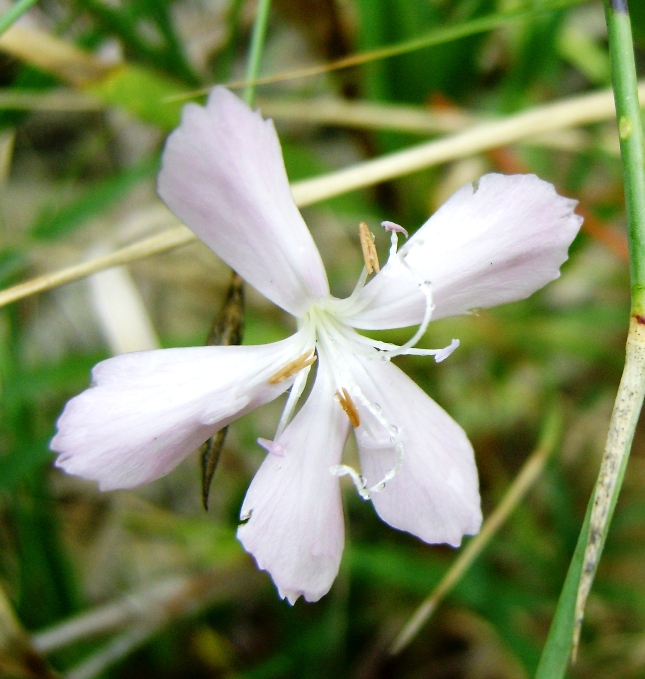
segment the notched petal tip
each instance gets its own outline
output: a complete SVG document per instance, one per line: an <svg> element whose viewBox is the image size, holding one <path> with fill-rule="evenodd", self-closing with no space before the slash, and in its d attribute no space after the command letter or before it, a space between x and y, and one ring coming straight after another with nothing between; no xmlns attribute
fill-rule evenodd
<svg viewBox="0 0 645 679"><path fill-rule="evenodd" d="M270 345L168 349L121 355L98 364L92 372L96 384L69 401L57 423L58 432L51 441L51 449L59 454L55 465L68 473L98 482L102 490L134 487L154 480L168 473L219 429L246 412L276 397L291 385L289 379L272 386L261 378L301 347L300 336L295 336Z"/></svg>
<svg viewBox="0 0 645 679"><path fill-rule="evenodd" d="M206 107L190 104L184 108L181 124L168 138L162 157L162 167L158 180L158 193L171 210L230 266L268 298L295 316L301 316L310 304L326 298L329 294L328 284L321 258L310 234L294 202L284 165L280 144L272 122L251 109L233 93L220 86L212 91Z"/></svg>
<svg viewBox="0 0 645 679"><path fill-rule="evenodd" d="M445 543L458 547L463 535L475 533L482 522L477 471L472 447L463 429L396 366L386 362L361 360L355 371L358 384L367 402L380 404L379 420L384 433L380 437L378 423L366 421L366 427L357 430L357 439L362 472L369 487L382 479L388 479L383 490L372 494L371 499L380 518L393 527L410 533L429 543Z"/></svg>
<svg viewBox="0 0 645 679"><path fill-rule="evenodd" d="M344 526L339 483L328 471L329 465L338 464L350 424L334 400L334 386L327 367L321 362L312 392L300 411L274 442L262 441L269 451L252 482L243 503L241 513L250 517L246 524L238 526L237 536L246 551L254 557L259 568L269 572L281 596L293 604L300 595L308 601L316 601L329 591L337 574L344 544ZM273 454L277 445L284 455Z"/></svg>
<svg viewBox="0 0 645 679"><path fill-rule="evenodd" d="M406 266L400 266L394 261L364 287L356 301L359 311L350 321L356 328L377 329L418 325L423 317L424 301L415 284L418 279L431 280L433 285L434 319L467 313L470 308L486 308L526 298L559 276L561 267L568 257L568 250L583 221L574 211L577 201L558 195L553 185L533 175L503 175L494 173L481 176L476 185L468 184L456 192L407 242L404 257Z"/></svg>

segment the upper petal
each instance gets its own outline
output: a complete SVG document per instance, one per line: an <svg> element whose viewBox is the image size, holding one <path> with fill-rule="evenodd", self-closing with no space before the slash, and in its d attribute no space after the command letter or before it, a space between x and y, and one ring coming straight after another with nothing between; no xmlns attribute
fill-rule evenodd
<svg viewBox="0 0 645 679"><path fill-rule="evenodd" d="M218 86L211 91L206 108L191 103L184 107L181 124L168 138L162 159L162 167L158 181L159 194L173 212L230 266L268 298L294 315L301 316L311 303L327 297L329 292L325 271L316 246L292 198L279 143L272 121L264 119L224 87Z"/></svg>
<svg viewBox="0 0 645 679"><path fill-rule="evenodd" d="M219 429L246 412L273 399L291 385L293 378L271 385L267 378L302 351L300 335L295 336L273 344L253 346L178 348L124 354L99 363L92 372L94 385L68 402L58 422L58 432L51 442L51 449L60 454L55 464L69 473L99 482L101 489L130 488L153 480L167 473Z"/></svg>
<svg viewBox="0 0 645 679"><path fill-rule="evenodd" d="M447 543L458 547L463 535L478 533L482 521L477 472L472 447L462 428L397 367L376 357L372 360L356 358L353 374L361 393L355 400L361 417L361 425L356 431L362 473L369 487L379 483L399 460L401 465L382 491L372 493L373 504L380 517L394 528L407 531L430 543Z"/></svg>
<svg viewBox="0 0 645 679"><path fill-rule="evenodd" d="M363 289L347 322L364 329L379 329L417 325L422 321L426 302L419 285L425 280L431 283L435 307L433 319L466 313L475 308L485 308L525 298L560 275L559 268L568 257L568 249L582 223L582 218L573 212L578 201L559 196L552 185L533 175L514 175L486 174L479 181L462 187L427 221L402 249L405 257L390 260L380 273Z"/></svg>
<svg viewBox="0 0 645 679"><path fill-rule="evenodd" d="M328 592L337 574L344 544L344 525L339 480L329 472L330 466L338 464L348 434L349 422L334 397L334 386L325 366L321 361L311 394L297 415L272 445L272 449L256 474L246 495L241 512L242 518L250 517L247 522L239 527L237 534L245 549L254 556L259 567L270 573L282 597L294 603L301 594L309 601L316 601Z"/></svg>

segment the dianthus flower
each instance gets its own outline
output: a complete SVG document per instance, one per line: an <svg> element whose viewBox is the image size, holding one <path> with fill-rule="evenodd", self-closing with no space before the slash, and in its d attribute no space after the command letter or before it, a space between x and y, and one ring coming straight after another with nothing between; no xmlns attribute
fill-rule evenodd
<svg viewBox="0 0 645 679"><path fill-rule="evenodd" d="M377 513L388 524L431 543L460 544L463 535L476 533L482 523L477 472L472 448L462 428L389 360L400 354L432 355L442 361L459 343L437 351L414 348L430 321L524 298L557 277L582 220L573 212L576 202L558 195L552 186L533 175L488 175L458 190L399 250L397 240L402 228L385 221L392 240L388 262L368 283L365 269L353 293L346 299L333 298L318 250L292 198L275 127L223 87L214 88L205 107L187 104L179 127L168 138L157 188L162 199L216 254L270 300L297 319L297 332L287 339L267 345L181 348L123 354L99 363L92 372L93 385L67 404L50 447L59 454L56 464L69 473L98 481L101 489L130 488L165 475L218 430L244 414L290 390L274 440L258 440L268 452L244 499L238 536L245 549L270 573L282 597L293 603L300 595L315 602L332 587L345 542L339 476L349 474L362 498L371 500ZM356 331L418 326L410 341L400 346L373 340ZM341 463L342 450L352 427L356 436L361 472ZM296 406L316 358L316 377L310 394L298 412Z"/></svg>

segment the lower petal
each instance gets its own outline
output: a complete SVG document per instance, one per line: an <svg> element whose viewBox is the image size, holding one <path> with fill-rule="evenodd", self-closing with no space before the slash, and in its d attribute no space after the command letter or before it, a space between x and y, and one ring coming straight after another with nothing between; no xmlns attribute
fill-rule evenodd
<svg viewBox="0 0 645 679"><path fill-rule="evenodd" d="M124 354L99 363L92 372L94 385L70 401L58 421L58 432L51 442L51 449L59 454L56 465L71 474L98 481L101 489L129 488L149 482L166 474L219 429L246 412L275 398L289 387L293 378L271 385L268 380L276 370L302 352L302 337L295 336L273 344L254 346L180 348Z"/></svg>
<svg viewBox="0 0 645 679"><path fill-rule="evenodd" d="M407 531L429 543L446 543L458 547L463 536L477 533L482 521L477 472L472 447L463 429L396 366L376 357L372 360L363 358L357 359L354 374L360 392L355 398L361 417L361 425L356 431L361 467L368 488L377 484L400 463L394 475L380 491L374 491L371 497L375 508L380 517L392 527Z"/></svg>
<svg viewBox="0 0 645 679"><path fill-rule="evenodd" d="M259 567L270 573L282 597L294 603L301 594L308 601L316 601L328 592L337 574L344 544L344 524L339 482L328 469L339 462L349 427L347 419L334 397L335 390L330 376L324 366L319 364L317 377L311 394L302 408L278 439L267 446L270 451L254 478L243 503L241 517L249 520L238 528L238 537L246 550L254 556Z"/></svg>

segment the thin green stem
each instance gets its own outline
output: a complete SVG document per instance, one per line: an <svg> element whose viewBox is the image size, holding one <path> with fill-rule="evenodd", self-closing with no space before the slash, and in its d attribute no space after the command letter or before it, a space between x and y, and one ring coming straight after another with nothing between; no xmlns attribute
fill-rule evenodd
<svg viewBox="0 0 645 679"><path fill-rule="evenodd" d="M253 29L246 74L246 78L248 83L244 91L244 99L248 105L252 107L254 102L256 87L255 81L257 80L259 72L261 58L264 46L268 23L271 0L260 0L258 7Z"/></svg>
<svg viewBox="0 0 645 679"><path fill-rule="evenodd" d="M612 77L625 184L625 198L630 256L631 292L631 315L626 347L625 365L612 413L607 440L597 481L585 520L538 669L537 679L560 679L565 675L570 656L575 660L587 601L606 539L625 473L634 433L645 396L645 153L630 21L626 0L604 0L611 60Z"/></svg>
<svg viewBox="0 0 645 679"><path fill-rule="evenodd" d="M645 154L642 122L637 91L637 80L630 20L626 0L605 0L605 8L612 68L612 76L623 166L625 187L626 209L630 247L630 260L632 291L632 313L642 315L645 311Z"/></svg>
<svg viewBox="0 0 645 679"><path fill-rule="evenodd" d="M490 31L517 20L525 19L529 20L546 12L562 9L584 3L586 0L547 0L537 6L523 7L508 11L496 13L454 25L444 26L412 39L365 52L356 53L328 63L315 65L261 77L247 78L242 81L237 80L225 84L232 89L253 86L310 77L413 52L422 49L448 43L459 39ZM210 87L173 96L172 100L186 100L208 93Z"/></svg>
<svg viewBox="0 0 645 679"><path fill-rule="evenodd" d="M0 36L18 20L24 13L38 2L38 0L18 0L0 19Z"/></svg>

